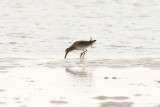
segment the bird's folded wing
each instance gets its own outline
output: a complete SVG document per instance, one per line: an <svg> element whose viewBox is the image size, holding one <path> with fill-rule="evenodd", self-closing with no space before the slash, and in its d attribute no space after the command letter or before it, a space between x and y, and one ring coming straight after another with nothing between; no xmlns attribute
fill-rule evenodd
<svg viewBox="0 0 160 107"><path fill-rule="evenodd" d="M81 44L77 44L78 47L83 47L85 46Z"/></svg>

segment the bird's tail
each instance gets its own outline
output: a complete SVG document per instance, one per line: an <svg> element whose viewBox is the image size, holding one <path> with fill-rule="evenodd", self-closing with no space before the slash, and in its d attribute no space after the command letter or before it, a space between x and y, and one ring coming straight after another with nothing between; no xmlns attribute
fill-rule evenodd
<svg viewBox="0 0 160 107"><path fill-rule="evenodd" d="M97 41L95 40L90 41L93 43Z"/></svg>

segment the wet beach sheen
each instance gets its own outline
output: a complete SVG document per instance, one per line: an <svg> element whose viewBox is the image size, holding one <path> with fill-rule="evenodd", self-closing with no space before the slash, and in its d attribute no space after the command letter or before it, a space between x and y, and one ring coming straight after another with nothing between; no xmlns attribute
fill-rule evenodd
<svg viewBox="0 0 160 107"><path fill-rule="evenodd" d="M0 0L0 107L160 107L160 78L159 80L160 72L160 19L159 11L160 9L160 1L156 0L81 0ZM90 36L98 41L93 46L88 48L84 59L80 59L79 56L81 52L75 51L68 54L67 59L64 59L65 49L70 46L73 42L81 40L90 40Z"/></svg>

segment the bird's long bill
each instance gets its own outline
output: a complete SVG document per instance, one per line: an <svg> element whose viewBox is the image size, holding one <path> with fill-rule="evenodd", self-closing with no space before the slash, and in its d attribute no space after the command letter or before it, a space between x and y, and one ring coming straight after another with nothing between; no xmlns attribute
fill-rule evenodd
<svg viewBox="0 0 160 107"><path fill-rule="evenodd" d="M66 58L66 57L68 53L67 51L64 58Z"/></svg>

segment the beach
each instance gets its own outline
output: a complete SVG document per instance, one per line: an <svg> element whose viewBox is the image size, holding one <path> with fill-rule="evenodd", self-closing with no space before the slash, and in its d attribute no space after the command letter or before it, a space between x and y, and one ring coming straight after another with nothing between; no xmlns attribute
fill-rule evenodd
<svg viewBox="0 0 160 107"><path fill-rule="evenodd" d="M159 76L160 74L159 69L152 64L148 67L138 66L136 67L134 61L130 61L130 64L124 65L122 60L115 61L109 64L113 66L108 67L95 64L91 64L92 61L96 63L97 62L93 60L87 61L87 59L80 60L78 59L70 59L58 61L54 59L34 59L2 58L0 64L1 62L0 77L0 95L1 93L0 102L0 106L5 107L12 107L10 106L19 107L44 107L42 106L51 107L140 107L159 107L160 105L159 101L160 95L160 89L159 91L160 83ZM109 63L107 62L101 61L104 63ZM116 61L119 65L115 64ZM122 64L119 63L122 62Z"/></svg>
<svg viewBox="0 0 160 107"><path fill-rule="evenodd" d="M72 0L0 0L0 107L160 107L160 46L160 1L156 0ZM81 59L79 58L82 51L73 51L68 54L66 59L64 59L66 49L71 46L74 42L82 40L89 41L91 36L92 40L96 40L92 47L88 47L85 56Z"/></svg>

